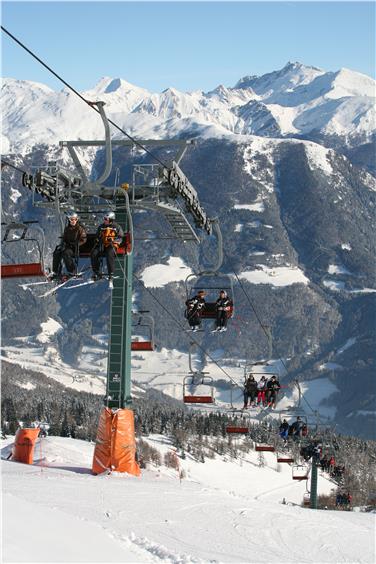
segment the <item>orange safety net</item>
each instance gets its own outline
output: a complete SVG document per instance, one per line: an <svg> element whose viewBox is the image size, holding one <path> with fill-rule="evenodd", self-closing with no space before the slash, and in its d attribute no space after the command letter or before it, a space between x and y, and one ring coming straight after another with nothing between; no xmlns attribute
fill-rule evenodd
<svg viewBox="0 0 376 564"><path fill-rule="evenodd" d="M111 470L121 472L125 472L137 476L141 475L140 469L136 461L136 446L134 426L134 414L132 410L126 409L119 409L113 413L111 409L105 407L102 409L99 422L93 460L92 470L94 474L99 474L107 470Z"/></svg>
<svg viewBox="0 0 376 564"><path fill-rule="evenodd" d="M16 434L15 441L12 451L12 460L15 461L27 464L33 464L33 457L35 442L38 437L40 430L39 428L24 428L18 430Z"/></svg>

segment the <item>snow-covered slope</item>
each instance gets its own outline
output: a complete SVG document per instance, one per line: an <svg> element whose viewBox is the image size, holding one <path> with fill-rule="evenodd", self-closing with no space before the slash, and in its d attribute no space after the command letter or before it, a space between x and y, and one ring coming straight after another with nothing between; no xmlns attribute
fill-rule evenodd
<svg viewBox="0 0 376 564"><path fill-rule="evenodd" d="M87 442L57 437L49 437L36 445L34 465L30 466L2 460L3 499L3 557L6 562L162 562L171 563L244 562L373 562L374 515L350 512L315 511L300 507L306 483L291 481L291 467L278 467L274 454L265 453L266 467L259 467L257 456L253 451L233 461L221 455L204 463L195 462L189 455L178 463L186 475L180 482L177 471L163 467L144 470L139 479L124 475L92 476L90 470L94 446ZM163 453L172 448L163 436L151 436L147 441ZM319 493L329 493L334 485L321 475L318 483ZM2 444L2 458L9 453L10 439Z"/></svg>
<svg viewBox="0 0 376 564"><path fill-rule="evenodd" d="M90 101L103 100L106 104L106 112L117 123L139 138L172 137L182 134L199 135L208 128L212 136L250 133L265 136L304 135L316 134L338 137L350 145L355 140L365 142L371 138L376 129L374 104L375 92L375 81L369 77L347 69L330 72L296 63L289 63L280 70L258 77L246 77L240 80L233 89L221 85L207 93L199 91L184 93L172 87L160 93L153 93L133 85L120 78L102 78L95 87L81 94ZM39 83L8 78L3 80L2 96L4 145L10 144L10 150L23 152L37 143L53 144L64 139L103 138L102 121L83 102L67 89L57 92Z"/></svg>

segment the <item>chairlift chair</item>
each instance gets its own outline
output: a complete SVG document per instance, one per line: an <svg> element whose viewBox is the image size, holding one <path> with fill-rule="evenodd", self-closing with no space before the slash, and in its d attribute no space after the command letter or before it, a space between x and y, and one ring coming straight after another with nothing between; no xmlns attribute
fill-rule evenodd
<svg viewBox="0 0 376 564"><path fill-rule="evenodd" d="M302 435L298 435L298 437L303 438L301 437L306 437L308 433L308 426L307 419L307 415L300 413L298 414L300 415L296 415L296 419L294 421L293 420L291 425L289 421L290 429L293 423L294 424L298 416L302 420L303 426L301 434ZM291 433L291 435L289 431L289 437L292 437L297 436L294 433Z"/></svg>
<svg viewBox="0 0 376 564"><path fill-rule="evenodd" d="M308 466L300 464L296 464L292 466L292 479L295 480L300 481L309 479L308 478L309 470Z"/></svg>
<svg viewBox="0 0 376 564"><path fill-rule="evenodd" d="M310 494L309 492L305 492L303 495L303 504L305 507L310 506L311 498Z"/></svg>
<svg viewBox="0 0 376 564"><path fill-rule="evenodd" d="M217 272L204 272L197 274L189 274L185 282L187 300L191 298L200 290L204 290L210 296L211 301L205 301L205 306L201 311L201 319L216 319L217 312L216 309L216 300L220 291L222 290L226 291L231 301L230 308L226 315L228 319L232 318L234 314L234 294L232 278L228 275ZM190 284L193 278L201 279L194 285ZM206 277L211 281L205 283ZM221 286L220 282L221 278L223 282ZM213 297L215 291L217 295Z"/></svg>
<svg viewBox="0 0 376 564"><path fill-rule="evenodd" d="M145 340L135 340L131 342L131 351L141 351L150 352L155 350L154 329L154 321L153 317L149 315L145 315L146 312L137 312L139 315L138 323L132 324L132 327L140 327L145 328L148 334L148 338Z"/></svg>
<svg viewBox="0 0 376 564"><path fill-rule="evenodd" d="M234 424L230 424L226 426L225 430L227 434L248 434L250 430L250 414L243 411L234 409L232 412L235 418L236 418ZM238 422L237 412L239 414L239 418L242 420L239 424Z"/></svg>
<svg viewBox="0 0 376 564"><path fill-rule="evenodd" d="M211 404L215 403L214 397L214 393L213 378L202 373L198 372L191 375L186 376L183 381L183 400L185 404ZM205 394L193 394L188 392L193 386L198 386L203 387L209 392Z"/></svg>
<svg viewBox="0 0 376 564"><path fill-rule="evenodd" d="M22 241L28 242L32 241L36 246L39 261L33 262L11 264L1 264L1 278L44 277L46 276L44 264L44 258L45 240L44 233L37 221L26 221L21 223L13 222L9 224L4 224L5 230L2 240L3 244L15 243ZM32 229L37 233L33 236L28 235ZM16 235L10 239L11 234ZM17 235L21 230L21 235Z"/></svg>

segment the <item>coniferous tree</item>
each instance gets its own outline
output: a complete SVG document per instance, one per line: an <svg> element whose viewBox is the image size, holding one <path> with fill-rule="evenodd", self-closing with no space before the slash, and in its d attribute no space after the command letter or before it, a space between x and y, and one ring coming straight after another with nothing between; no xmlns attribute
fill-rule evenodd
<svg viewBox="0 0 376 564"><path fill-rule="evenodd" d="M64 417L61 427L60 436L65 437L70 437L70 427L68 421L67 413L65 410Z"/></svg>

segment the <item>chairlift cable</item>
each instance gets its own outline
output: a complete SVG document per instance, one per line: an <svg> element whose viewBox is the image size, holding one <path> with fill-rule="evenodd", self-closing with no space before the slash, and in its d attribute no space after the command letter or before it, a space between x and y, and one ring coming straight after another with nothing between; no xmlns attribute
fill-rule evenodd
<svg viewBox="0 0 376 564"><path fill-rule="evenodd" d="M1 160L1 167L3 167L8 166L19 172L23 174L27 174L26 171L23 170L9 162L4 160Z"/></svg>
<svg viewBox="0 0 376 564"><path fill-rule="evenodd" d="M2 31L4 32L44 67L66 86L91 108L97 113L100 113L98 109L92 103L87 100L74 88L67 82L49 66L44 62L32 51L27 47L3 26L1 26ZM136 145L148 154L155 160L165 168L169 168L168 166L150 151L138 141L118 125L110 119L108 119L109 124L110 123Z"/></svg>
<svg viewBox="0 0 376 564"><path fill-rule="evenodd" d="M304 394L301 394L302 399L304 400L311 411L315 414L317 413L317 410L314 410L308 401L304 396Z"/></svg>

